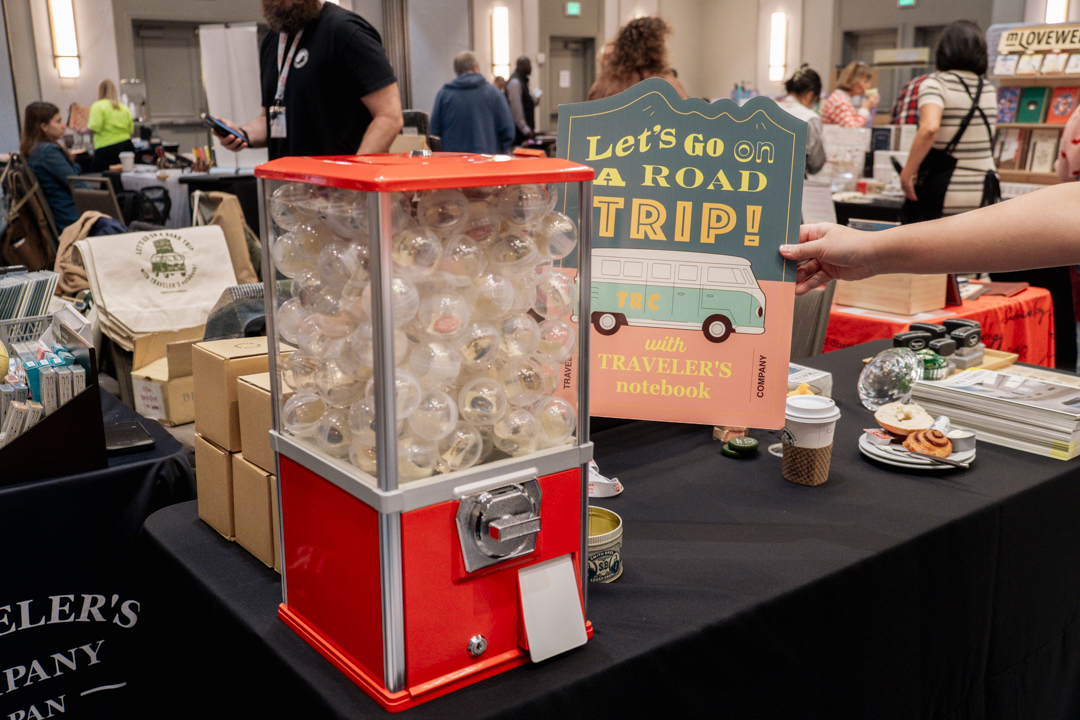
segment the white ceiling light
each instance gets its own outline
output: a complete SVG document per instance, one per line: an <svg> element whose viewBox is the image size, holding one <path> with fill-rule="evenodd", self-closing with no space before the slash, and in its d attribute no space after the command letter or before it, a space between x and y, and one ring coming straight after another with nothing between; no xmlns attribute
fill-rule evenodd
<svg viewBox="0 0 1080 720"><path fill-rule="evenodd" d="M77 38L72 0L48 0L48 6L54 53L54 61L61 78L76 78L80 76L80 67Z"/></svg>
<svg viewBox="0 0 1080 720"><path fill-rule="evenodd" d="M510 74L510 48L509 9L504 6L497 6L492 9L491 23L492 27L492 55L493 75L508 78Z"/></svg>
<svg viewBox="0 0 1080 720"><path fill-rule="evenodd" d="M769 80L775 82L783 80L785 75L786 57L786 30L787 20L784 12L776 12L771 15L769 63Z"/></svg>
<svg viewBox="0 0 1080 720"><path fill-rule="evenodd" d="M1063 23L1067 20L1069 0L1047 0L1045 15L1045 22L1048 24L1059 23Z"/></svg>

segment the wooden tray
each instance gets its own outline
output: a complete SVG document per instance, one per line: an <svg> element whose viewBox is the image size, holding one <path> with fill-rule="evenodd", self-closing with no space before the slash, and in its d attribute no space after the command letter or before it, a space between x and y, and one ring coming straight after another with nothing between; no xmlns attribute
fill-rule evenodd
<svg viewBox="0 0 1080 720"><path fill-rule="evenodd" d="M969 369L1000 370L1015 364L1018 360L1018 354L987 348L984 351L984 360L980 365Z"/></svg>

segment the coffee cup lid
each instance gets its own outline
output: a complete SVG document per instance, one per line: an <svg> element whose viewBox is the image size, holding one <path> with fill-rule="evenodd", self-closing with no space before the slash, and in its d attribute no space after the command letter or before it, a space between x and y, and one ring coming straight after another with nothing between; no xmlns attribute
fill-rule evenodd
<svg viewBox="0 0 1080 720"><path fill-rule="evenodd" d="M830 398L813 395L795 395L787 398L786 409L786 416L791 419L806 422L824 422L836 420L840 415L834 401Z"/></svg>

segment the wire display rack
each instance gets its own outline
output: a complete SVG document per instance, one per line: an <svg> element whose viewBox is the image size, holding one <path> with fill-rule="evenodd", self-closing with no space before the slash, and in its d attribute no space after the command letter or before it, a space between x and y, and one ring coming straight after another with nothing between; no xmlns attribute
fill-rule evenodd
<svg viewBox="0 0 1080 720"><path fill-rule="evenodd" d="M0 342L9 347L13 343L27 342L39 339L53 322L53 315L42 315L34 317L0 321Z"/></svg>

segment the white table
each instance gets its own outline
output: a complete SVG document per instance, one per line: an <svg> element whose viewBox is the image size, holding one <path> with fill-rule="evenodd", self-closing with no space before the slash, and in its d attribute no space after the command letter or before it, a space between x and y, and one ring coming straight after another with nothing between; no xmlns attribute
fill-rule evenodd
<svg viewBox="0 0 1080 720"><path fill-rule="evenodd" d="M121 180L125 189L136 191L147 187L156 186L165 187L171 199L171 209L169 218L165 225L170 228L179 228L191 226L191 212L187 187L179 183L179 178L184 173L181 169L169 170L162 170L150 165L137 165L134 172L121 174Z"/></svg>
<svg viewBox="0 0 1080 720"><path fill-rule="evenodd" d="M245 168L238 170L231 168L213 168L207 173L185 173L180 169L162 170L150 165L137 165L134 172L121 174L122 184L126 190L137 190L152 186L161 186L166 188L171 199L172 206L166 227L179 228L191 226L191 208L189 198L189 187L179 182L182 176L199 177L211 177L217 175L249 175L253 173L253 168Z"/></svg>

